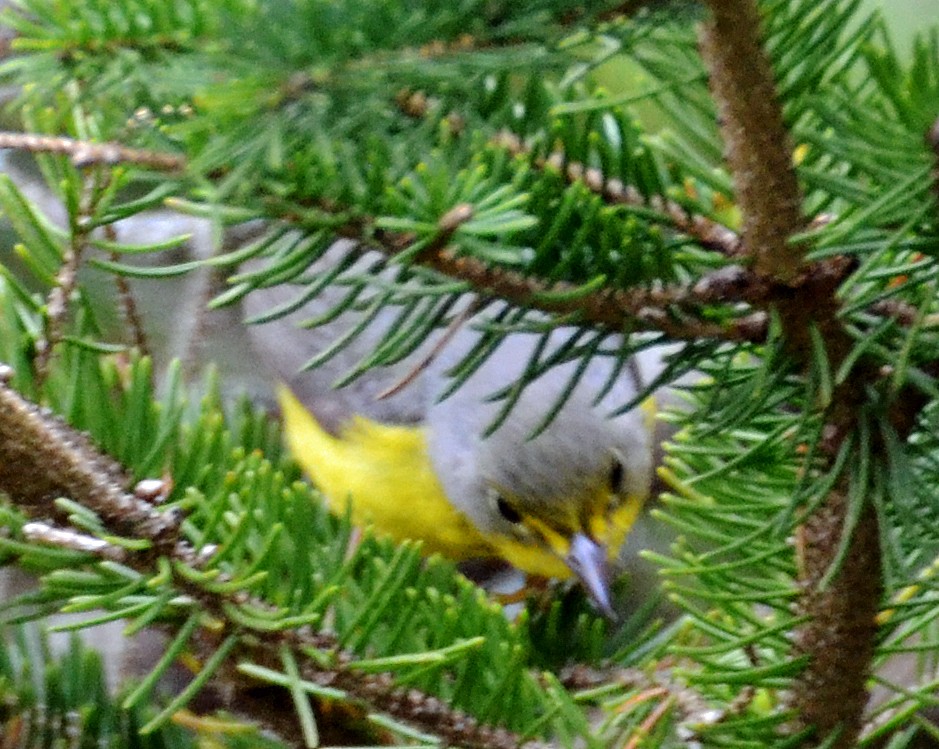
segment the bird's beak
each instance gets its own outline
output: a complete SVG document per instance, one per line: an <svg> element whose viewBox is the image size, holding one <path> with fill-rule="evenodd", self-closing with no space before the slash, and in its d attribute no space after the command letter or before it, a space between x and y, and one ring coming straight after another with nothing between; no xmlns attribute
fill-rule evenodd
<svg viewBox="0 0 939 749"><path fill-rule="evenodd" d="M583 533L575 533L571 539L569 550L565 562L580 580L587 592L589 597L600 612L611 620L617 618L610 601L609 581L610 573L606 555L606 549Z"/></svg>

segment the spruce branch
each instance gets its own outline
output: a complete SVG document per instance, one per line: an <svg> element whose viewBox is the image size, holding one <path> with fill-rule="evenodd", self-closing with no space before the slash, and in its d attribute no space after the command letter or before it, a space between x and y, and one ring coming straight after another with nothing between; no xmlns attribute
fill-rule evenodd
<svg viewBox="0 0 939 749"><path fill-rule="evenodd" d="M672 317L669 307L695 305L716 301L746 301L749 295L762 295L766 289L751 289L750 278L743 269L723 269L712 277L703 279L693 287L681 286L675 288L583 291L572 284L560 282L548 284L511 270L497 268L474 258L457 254L448 243L461 224L473 218L472 206L463 204L450 209L438 222L439 231L432 241L415 256L414 261L450 277L467 281L476 293L483 297L494 296L517 305L559 314L576 314L586 321L616 332L629 328L662 332L675 340L709 338L732 340L760 340L765 333L765 318L761 313L732 320L725 325L708 323L689 314ZM727 298L731 288L739 292L734 300ZM402 241L395 237L391 247Z"/></svg>
<svg viewBox="0 0 939 749"><path fill-rule="evenodd" d="M722 323L709 322L697 316L697 306L720 299L725 302L746 301L747 296L764 296L766 288L749 283L754 278L742 269L723 270L691 287L683 286L667 289L632 288L627 290L586 288L563 282L549 283L513 270L497 267L473 257L460 254L450 242L459 226L473 217L473 207L467 204L460 204L447 211L438 222L438 232L409 260L451 278L464 281L482 298L498 298L516 305L549 313L576 316L578 320L617 332L628 330L661 332L675 340L714 339L732 341L759 342L765 338L766 316L761 312L740 315ZM409 248L415 237L410 234L379 229L374 234L378 249L391 259ZM339 233L346 237L361 236L366 232L360 221ZM376 248L361 241L359 251L363 253ZM732 285L736 292L728 299Z"/></svg>
<svg viewBox="0 0 939 749"><path fill-rule="evenodd" d="M141 481L138 491L126 491L127 476L119 465L95 449L86 437L20 396L5 384L0 384L0 490L30 517L43 518L60 515L53 500L64 496L93 511L109 531L130 539L150 541L152 547L141 551L123 548L63 525L57 526L42 519L25 524L23 533L35 542L118 562L144 574L156 574L158 556L189 567L198 567L213 553L210 546L201 554L180 536L180 515L171 511L161 511L150 500L162 482ZM226 641L238 637L230 658L217 676L236 690L270 681L245 676L261 668L273 673L280 670L282 647L288 647L298 660L300 677L321 687L342 690L352 701L439 737L445 744L484 749L537 749L543 745L500 727L487 725L440 699L416 689L396 686L392 674L357 671L353 654L342 651L332 635L301 629L280 630L275 638L253 631L231 618L231 607L251 606L256 612L269 606L240 592L225 594L205 588L186 575L174 575L174 584L215 620L226 623L221 634L217 626L190 639L190 644L200 662L209 663ZM284 720L272 721L267 702L247 700L236 705L243 713L255 705L263 712L253 717L265 725L284 725ZM254 663L253 670L234 667L233 662Z"/></svg>
<svg viewBox="0 0 939 749"><path fill-rule="evenodd" d="M766 275L746 265L732 264L705 274L694 282L622 289L546 281L460 253L457 230L475 215L471 203L456 204L438 220L436 233L407 261L464 282L482 298L497 298L516 305L557 315L569 315L582 322L620 333L625 330L661 333L673 340L716 340L757 343L765 341L768 317L765 310L780 309L788 313L790 338L795 348L807 345L808 318L817 313L823 299L833 299L834 291L857 266L854 260L840 255L806 264L786 280ZM736 232L711 219L692 213L678 203L660 196L645 197L616 178L608 178L598 169L567 161L562 152L556 151L547 158L538 157L532 161L537 168L560 170L570 183L580 182L612 205L622 204L648 208L661 215L670 228L692 238L698 245L732 259L746 259L752 253ZM357 241L359 254L375 249L392 258L407 252L416 240L413 234L385 229L372 230L369 218L360 217L338 229L338 235ZM518 136L503 130L491 142L517 156L530 154ZM881 303L869 307L873 315L902 318L906 305ZM729 313L718 323L707 314L707 306L719 306ZM823 317L832 328L840 329L834 306ZM801 298L813 300L811 307L792 302L795 288ZM822 215L811 222L814 228L829 222L831 217ZM840 333L838 339L847 348L849 341Z"/></svg>
<svg viewBox="0 0 939 749"><path fill-rule="evenodd" d="M742 257L746 255L740 238L736 232L718 222L699 214L694 214L678 202L659 195L645 196L633 186L624 184L620 179L604 175L602 170L568 159L562 151L556 150L546 157L539 156L533 159L533 165L540 169L553 169L562 173L570 183L581 182L592 192L603 197L610 205L625 205L649 209L663 216L674 230L691 238L701 246L731 258ZM530 156L530 150L516 134L503 130L491 141L516 156Z"/></svg>
<svg viewBox="0 0 939 749"><path fill-rule="evenodd" d="M842 483L831 491L822 505L798 530L798 547L801 553L801 569L799 611L811 618L796 634L796 653L810 656L807 667L796 680L791 698L800 729L811 728L833 740L833 747L853 747L861 730L864 711L868 697L867 681L874 653L877 630L876 617L881 604L883 574L877 513L871 504L867 504L853 529L846 526L849 509L847 487ZM826 580L845 531L852 534L846 553L830 583Z"/></svg>
<svg viewBox="0 0 939 749"><path fill-rule="evenodd" d="M126 490L129 479L120 465L97 450L86 436L72 428L62 420L25 399L7 385L13 373L6 367L4 379L0 384L0 489L29 514L40 519L62 517L54 502L58 497L67 497L90 509L115 532L151 542L153 554L168 554L193 562L196 554L179 539L179 518L174 512L157 512L150 503Z"/></svg>
<svg viewBox="0 0 939 749"><path fill-rule="evenodd" d="M872 502L864 496L858 517L852 524L849 494L851 488L848 474L843 474L820 506L798 530L798 543L801 597L796 610L809 619L795 634L795 653L809 655L808 665L796 682L790 699L802 728L814 727L821 735L831 737L834 749L853 747L862 730L864 713L869 694L867 682L876 647L880 610L884 591L881 519ZM862 359L833 391L821 447L831 460L864 418L865 397L877 387L883 387L890 372ZM893 392L884 414L900 443L906 443L923 409L929 404L929 395L907 382ZM833 288L822 310L830 310L833 315L818 326L825 332L833 367L841 365L853 345L842 327L835 325L834 314L837 305ZM872 308L904 325L914 325L920 313L888 300ZM888 455L883 435L876 435L867 449L869 456ZM923 367L934 378L939 370L934 362ZM842 535L850 533L850 538L844 548ZM858 460L865 460L868 455L858 455Z"/></svg>
<svg viewBox="0 0 939 749"><path fill-rule="evenodd" d="M661 332L673 340L715 339L728 341L759 342L765 338L766 318L761 311L718 323L673 313L662 304L674 297L667 292L661 294L654 291L605 289L585 292L572 284L562 283L547 284L514 271L496 268L472 257L460 256L447 249L427 258L427 266L447 276L467 281L482 296L494 296L517 305L556 314L574 314L579 320L616 332L625 330Z"/></svg>
<svg viewBox="0 0 939 749"><path fill-rule="evenodd" d="M758 15L752 3L713 0L713 19L703 34L702 50L710 69L712 89L722 116L721 128L744 219L744 249L753 256L753 271L769 284L778 283L791 292L766 296L782 320L785 350L808 375L813 363L810 331L816 331L832 371L842 366L855 345L841 321L838 287L852 267L833 273L812 273L802 258L805 247L786 239L802 229L801 198L790 163L785 133L766 61L759 49ZM800 592L795 613L807 621L794 634L794 657L806 656L806 667L795 679L788 701L795 714L794 732L809 730L807 740L825 739L838 749L853 747L862 727L870 669L875 650L878 612L883 592L880 517L868 497L849 499L852 488L848 474L842 474L824 499L796 531ZM859 427L868 393L884 383L884 373L875 363L862 356L842 381L835 386L824 409L825 426L820 446L826 461L832 461ZM896 392L886 415L900 441L905 441L928 398L908 384ZM885 300L872 304L867 311L912 327L921 313L901 300ZM887 454L878 437L871 443L857 459Z"/></svg>
<svg viewBox="0 0 939 749"><path fill-rule="evenodd" d="M794 285L791 297L774 300L782 321L786 349L807 373L812 365L811 330L817 331L832 369L840 367L854 344L838 317L837 278L794 284L803 271L805 245L789 239L803 229L802 198L792 164L788 139L770 65L763 50L758 9L751 0L709 0L712 16L703 29L701 45L721 119L721 129L743 219L744 243L753 260L754 272L770 280ZM799 530L801 596L797 608L808 620L795 632L795 654L808 656L806 667L795 680L790 701L797 713L796 730L810 729L839 749L855 745L867 699L866 682L873 657L876 632L875 616L883 593L878 516L866 499L859 521L850 525L847 478L843 477ZM858 401L876 374L871 367L859 365L834 390L827 413L830 457L840 449L844 438L857 427ZM850 534L844 558L839 559L844 533Z"/></svg>
<svg viewBox="0 0 939 749"><path fill-rule="evenodd" d="M759 12L755 3L742 0L709 0L711 15L701 35L701 50L709 69L712 92L717 103L725 145L725 155L734 178L737 200L743 216L743 239L757 273L784 282L794 279L799 271L805 250L803 245L788 240L805 225L801 212L802 199L793 166L788 135L784 124L771 68L762 46Z"/></svg>

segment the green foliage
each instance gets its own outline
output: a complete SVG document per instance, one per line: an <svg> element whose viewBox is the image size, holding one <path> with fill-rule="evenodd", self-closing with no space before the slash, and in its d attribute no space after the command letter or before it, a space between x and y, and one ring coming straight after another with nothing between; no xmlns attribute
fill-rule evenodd
<svg viewBox="0 0 939 749"><path fill-rule="evenodd" d="M151 735L141 736L138 731L146 716L142 711L122 709L107 692L100 655L80 645L78 637L72 637L64 653L52 654L45 638L39 636L35 628L22 627L14 629L0 653L0 691L3 706L0 710L0 735L21 747L49 747L68 740L68 746L84 749L106 745L115 749L186 749L197 744L181 729L171 725Z"/></svg>
<svg viewBox="0 0 939 749"><path fill-rule="evenodd" d="M555 610L533 632L524 614L514 624L472 584L456 574L451 564L435 558L422 563L416 545L395 546L369 538L351 546L349 525L330 516L310 485L298 481L296 467L279 453L279 436L271 423L243 404L227 417L211 383L198 406L188 404L176 368L167 379L162 398L154 393L148 360L125 363L72 341L63 346L47 381L38 388L27 365L17 373L17 386L50 401L137 477L172 475L174 487L162 510L185 512L184 537L207 557L197 568L179 561L155 564L148 571L59 549L25 546L17 535L0 543L9 554L27 554L20 563L44 572L41 591L5 603L5 618L12 622L56 610L88 616L66 627L74 630L121 618L131 634L159 622L181 630L169 652L123 704L138 706L199 629L221 615L231 647L239 637L328 625L337 644L355 657L346 667L367 673L376 670L393 673L399 682L434 694L482 719L527 733L551 730L580 734L568 721L581 718L564 690L543 692L531 666L598 656L604 626L579 603L574 612ZM0 298L14 314L4 317L18 329L3 340L3 359L22 360L22 343L39 325L35 310L26 309L5 283L0 289ZM56 502L73 527L136 553L144 553L150 544L110 533L95 514L70 499ZM581 636L556 653L533 652L532 643L558 627ZM241 658L238 668L264 681L280 684L278 674ZM164 723L182 704L176 701L143 728L147 732ZM200 675L207 678L227 660L222 644L218 663L206 663ZM21 532L23 521L6 510L5 526ZM492 700L492 693L515 695L512 699ZM320 695L324 690L308 683L302 687ZM62 387L66 377L82 386ZM79 317L77 334L88 325ZM479 690L480 679L492 690Z"/></svg>
<svg viewBox="0 0 939 749"><path fill-rule="evenodd" d="M936 34L920 39L909 64L900 61L879 19L860 19L859 2L764 2L766 33L811 225L802 236L814 260L842 256L854 264L837 295L853 350L835 367L816 333L806 376L791 367L774 319L765 343L687 340L656 385L699 371L663 472L672 489L655 515L679 534L670 553L651 553L685 619L662 631L639 617L613 627L592 616L576 595L531 608L513 621L441 559L421 560L418 547L367 538L354 545L347 521L330 517L280 448L277 428L246 404L226 404L210 380L199 399L174 364L157 396L150 361L108 338L82 283L75 290L45 380L35 376L34 363L54 320L47 294L70 257L102 249L88 262L111 275L159 279L210 267L228 281L211 305L232 305L254 288L292 282L295 295L257 320L273 319L338 286L344 292L315 322L328 322L346 310L396 309L396 331L346 375L401 361L435 328L448 325L472 283L421 265L444 242L456 257L530 280L545 301L686 285L736 262L681 225L680 211L737 231L740 221L695 37L685 15L608 20L609 4L462 2L87 2L24 0L4 18L20 34L0 76L25 86L17 102L32 130L180 152L188 159L185 173L159 176L125 164L76 168L62 156L41 155L38 166L69 212L66 228L54 224L0 176L0 207L19 240L14 250L30 279L0 266L0 359L14 367L13 387L66 418L137 479L167 474L174 483L163 510L184 512L183 539L204 556L125 564L25 542L22 516L11 506L2 511L4 557L43 573L41 590L3 606L11 623L59 611L88 612L84 624L124 618L133 632L157 623L174 633L170 650L123 703L140 710L174 658L214 641L195 683L145 724L154 732L209 679L228 669L289 690L309 741L317 729L307 698L358 699L308 678L303 659L360 674L382 672L485 721L564 745L621 746L640 727L657 746L688 737L719 746L782 745L787 713L779 697L805 664L792 654L798 526L838 481L848 487L847 531L871 501L881 520L889 612L883 616L878 663L902 653L936 650L934 559L939 552L935 386L937 255L934 158L923 144L939 90ZM575 323L565 346L529 362L526 376L587 356L626 358L669 337L648 327L611 346L608 327L592 327L574 313L494 306L486 336L452 372L456 389L508 333ZM144 266L133 261L178 245L175 240L128 245L92 232L166 203L211 220L218 231L257 218L267 222L255 240L206 258ZM859 406L855 427L829 465L821 457L826 408L857 366L886 371ZM150 542L116 535L87 507L59 498L56 511L73 527L144 558ZM296 632L327 632L347 661L330 648L282 649L273 665L242 645ZM901 686L869 741L906 729L910 713L929 701L927 689ZM642 91L610 92L594 86L593 71L622 54L643 74ZM907 441L900 438L891 412L908 384L929 403ZM599 684L560 683L555 673L573 660L596 665L611 658ZM741 309L707 300L693 309L701 320L730 325ZM334 266L311 270L338 235L358 240ZM310 363L321 363L357 339L354 328ZM473 212L450 232L442 219L463 203ZM60 664L68 679L85 674L84 656ZM362 269L361 246L390 254ZM651 108L666 127L652 131L640 122ZM885 302L911 311L907 321L881 311ZM631 201L611 198L616 183L635 191ZM8 680L27 678L10 660ZM499 393L510 410L516 388Z"/></svg>

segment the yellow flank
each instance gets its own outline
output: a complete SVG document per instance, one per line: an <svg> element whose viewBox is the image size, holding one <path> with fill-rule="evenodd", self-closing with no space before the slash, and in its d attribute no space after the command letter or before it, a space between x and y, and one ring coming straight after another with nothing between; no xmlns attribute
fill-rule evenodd
<svg viewBox="0 0 939 749"><path fill-rule="evenodd" d="M373 525L376 530L397 540L412 539L423 540L425 553L437 552L456 560L499 555L469 521L450 504L433 471L427 452L424 432L421 428L383 425L360 417L353 418L338 437L326 432L286 386L279 385L278 397L283 414L287 442L292 453L326 498L334 514L343 514L351 501L351 519L357 526Z"/></svg>

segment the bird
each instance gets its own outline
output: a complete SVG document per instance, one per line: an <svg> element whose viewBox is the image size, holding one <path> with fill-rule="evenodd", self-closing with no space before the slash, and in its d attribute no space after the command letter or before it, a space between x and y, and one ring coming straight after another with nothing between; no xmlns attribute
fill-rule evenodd
<svg viewBox="0 0 939 749"><path fill-rule="evenodd" d="M637 399L660 364L661 354L652 349L634 355L624 367L615 355L596 355L585 364L573 360L547 369L526 384L506 417L495 423L504 404L497 394L519 379L535 352L550 357L576 332L568 325L546 335L520 330L508 333L479 367L450 394L450 371L478 344L483 328L504 305L483 305L476 314L470 296L461 307L466 317L460 326L431 337L414 354L388 368L373 371L336 390L337 374L354 367L394 330L396 313L389 309L368 318L356 343L340 350L328 365L304 371L303 362L336 342L345 330L365 320L368 297L324 325L310 329L304 322L321 315L345 293L335 290L299 306L294 302L305 288L287 283L257 289L243 299L246 318L260 324L248 325L251 341L274 374L287 447L337 515L349 514L353 523L397 540L419 540L426 554L438 553L456 561L495 558L538 578L578 579L597 610L615 619L610 590L611 566L651 490L656 449L654 399L650 397L622 414L616 409ZM340 240L312 269L321 273L347 258L351 244ZM384 266L369 252L348 265L349 277ZM618 350L621 339L613 334L605 342L610 353ZM295 308L274 320L270 310ZM557 410L545 427L548 410Z"/></svg>

